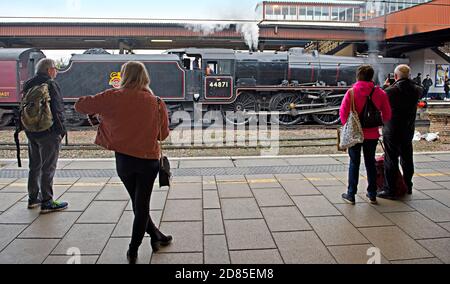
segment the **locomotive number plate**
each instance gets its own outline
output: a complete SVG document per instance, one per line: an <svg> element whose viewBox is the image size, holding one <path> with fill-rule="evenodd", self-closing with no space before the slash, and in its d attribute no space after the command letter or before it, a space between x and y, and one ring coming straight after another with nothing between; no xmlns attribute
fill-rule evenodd
<svg viewBox="0 0 450 284"><path fill-rule="evenodd" d="M233 94L233 81L232 77L219 77L213 76L211 77L206 77L205 80L205 98L208 99L228 99L232 98Z"/></svg>

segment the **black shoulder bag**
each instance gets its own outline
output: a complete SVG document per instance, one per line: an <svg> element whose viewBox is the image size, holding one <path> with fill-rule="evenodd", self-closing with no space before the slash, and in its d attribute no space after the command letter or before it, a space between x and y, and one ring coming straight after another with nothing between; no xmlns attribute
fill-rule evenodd
<svg viewBox="0 0 450 284"><path fill-rule="evenodd" d="M170 163L168 159L163 153L163 148L162 141L159 140L161 136L162 132L162 125L160 117L161 117L161 100L158 96L157 98L158 104L158 118L159 132L158 139L160 147L160 160L159 181L159 186L162 187L171 187L172 179L172 175L171 170Z"/></svg>
<svg viewBox="0 0 450 284"><path fill-rule="evenodd" d="M372 97L376 89L377 88L373 88L373 89L367 100L366 104L365 104L363 112L360 117L360 120L362 128L373 128L380 127L384 125L381 113L378 108L377 108L373 102Z"/></svg>

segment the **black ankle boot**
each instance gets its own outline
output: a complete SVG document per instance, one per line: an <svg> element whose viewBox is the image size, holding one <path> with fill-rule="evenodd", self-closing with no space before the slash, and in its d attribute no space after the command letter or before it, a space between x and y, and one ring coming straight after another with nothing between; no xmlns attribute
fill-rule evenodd
<svg viewBox="0 0 450 284"><path fill-rule="evenodd" d="M127 259L129 264L135 264L137 263L138 255L137 251L136 251L129 249L127 252Z"/></svg>
<svg viewBox="0 0 450 284"><path fill-rule="evenodd" d="M166 236L158 230L156 230L151 236L151 246L154 253L155 253L159 251L161 247L165 247L170 245L172 243L173 239L173 237L169 235L167 236Z"/></svg>

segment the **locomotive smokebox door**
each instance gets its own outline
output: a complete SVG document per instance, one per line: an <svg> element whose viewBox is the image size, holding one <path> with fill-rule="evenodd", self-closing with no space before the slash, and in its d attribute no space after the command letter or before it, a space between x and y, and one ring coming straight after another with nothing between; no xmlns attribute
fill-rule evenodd
<svg viewBox="0 0 450 284"><path fill-rule="evenodd" d="M210 76L205 78L205 100L230 100L233 96L233 78L229 76Z"/></svg>

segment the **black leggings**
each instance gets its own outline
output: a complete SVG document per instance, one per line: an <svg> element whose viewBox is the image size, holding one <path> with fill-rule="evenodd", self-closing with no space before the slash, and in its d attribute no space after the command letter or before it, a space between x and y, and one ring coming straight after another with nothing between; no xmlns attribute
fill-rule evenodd
<svg viewBox="0 0 450 284"><path fill-rule="evenodd" d="M120 153L116 153L116 163L118 175L124 184L131 198L133 210L135 216L133 224L132 238L130 245L130 249L137 250L142 243L142 241L146 232L151 236L154 236L157 229L150 216L150 201L154 183L159 171L159 160L146 160L128 156Z"/></svg>

